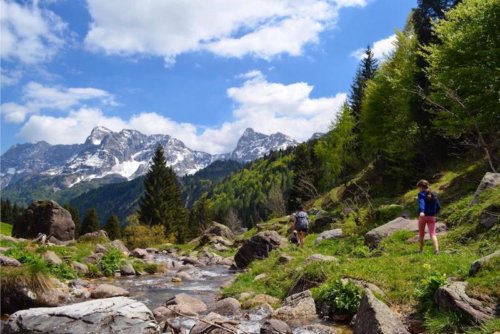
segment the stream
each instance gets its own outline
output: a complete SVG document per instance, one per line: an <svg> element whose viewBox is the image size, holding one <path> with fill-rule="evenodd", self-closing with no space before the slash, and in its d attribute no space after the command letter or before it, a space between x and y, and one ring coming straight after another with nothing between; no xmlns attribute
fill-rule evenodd
<svg viewBox="0 0 500 334"><path fill-rule="evenodd" d="M97 280L101 283L109 283L124 288L130 292L130 297L143 303L148 306L151 310L164 305L166 300L180 293L184 293L201 300L207 304L209 311L213 307L215 303L219 298L219 290L234 278L235 272L222 265L216 265L199 268L193 267L184 271L188 273L193 279L190 281L184 281L180 283L173 283L171 281L177 271L174 267L180 267L181 263L176 259L164 254L155 254L155 262L167 263L169 270L165 275L154 275L132 276ZM245 313L234 319L241 322L239 327L242 332L251 333L260 333L260 328L265 319L269 314L263 309L255 309ZM335 328L338 334L351 334L352 330L347 326L322 321L317 322ZM179 317L173 320L173 324L178 325L188 330L194 325L196 321ZM312 332L291 326L294 334L307 334Z"/></svg>

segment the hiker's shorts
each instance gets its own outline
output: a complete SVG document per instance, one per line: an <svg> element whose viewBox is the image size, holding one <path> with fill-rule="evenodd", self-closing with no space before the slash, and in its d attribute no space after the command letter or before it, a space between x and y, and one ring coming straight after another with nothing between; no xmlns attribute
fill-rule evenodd
<svg viewBox="0 0 500 334"><path fill-rule="evenodd" d="M428 232L431 237L436 235L435 227L436 223L436 217L434 216L422 216L424 217L419 217L419 235L421 239L424 238L425 234L425 227L427 224Z"/></svg>

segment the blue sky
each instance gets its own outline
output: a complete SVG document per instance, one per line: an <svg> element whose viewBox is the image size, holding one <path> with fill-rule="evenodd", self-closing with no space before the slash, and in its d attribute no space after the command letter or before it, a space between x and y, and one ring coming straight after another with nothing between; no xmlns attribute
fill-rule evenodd
<svg viewBox="0 0 500 334"><path fill-rule="evenodd" d="M66 0L12 1L0 0L1 40L1 153L15 143L45 141L54 144L82 143L95 125L105 126L116 131L126 128L133 128L147 134L163 133L171 135L185 142L188 147L212 153L230 152L246 126L267 134L280 131L300 141L309 138L313 132L325 132L345 98L359 62L359 50L370 44L381 59L390 52L395 30L402 29L411 10L416 4L415 0L164 0L137 1L133 0Z"/></svg>

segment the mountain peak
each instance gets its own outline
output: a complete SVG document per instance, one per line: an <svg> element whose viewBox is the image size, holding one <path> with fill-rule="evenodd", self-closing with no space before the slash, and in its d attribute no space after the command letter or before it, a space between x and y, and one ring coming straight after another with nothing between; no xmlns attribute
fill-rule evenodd
<svg viewBox="0 0 500 334"><path fill-rule="evenodd" d="M254 128L246 128L242 135L243 136L247 136L255 133L256 132L252 129Z"/></svg>
<svg viewBox="0 0 500 334"><path fill-rule="evenodd" d="M97 126L95 127L94 127L86 141L86 143L90 143L95 146L100 145L101 142L104 137L112 132L111 130L105 127L101 126Z"/></svg>

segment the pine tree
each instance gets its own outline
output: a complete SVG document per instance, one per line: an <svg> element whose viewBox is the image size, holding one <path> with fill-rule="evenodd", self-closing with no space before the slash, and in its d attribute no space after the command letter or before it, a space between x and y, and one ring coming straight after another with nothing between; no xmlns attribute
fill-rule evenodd
<svg viewBox="0 0 500 334"><path fill-rule="evenodd" d="M12 224L14 219L13 215L11 202L7 199L8 200L3 200L2 198L1 203L1 221L5 223Z"/></svg>
<svg viewBox="0 0 500 334"><path fill-rule="evenodd" d="M112 214L108 219L105 226L105 230L107 233L109 238L112 240L121 238L121 230L119 220L116 214Z"/></svg>
<svg viewBox="0 0 500 334"><path fill-rule="evenodd" d="M349 103L351 110L356 122L358 121L361 113L362 104L365 91L368 80L373 78L378 67L378 62L375 58L370 46L368 46L365 51L364 56L359 67L356 74L354 81L351 86L351 92L349 98Z"/></svg>
<svg viewBox="0 0 500 334"><path fill-rule="evenodd" d="M94 208L88 209L83 220L81 228L81 233L82 235L88 233L96 231L100 229L100 225L98 216L97 214L97 210Z"/></svg>
<svg viewBox="0 0 500 334"><path fill-rule="evenodd" d="M139 207L139 221L144 224L151 226L156 225L160 225L164 226L167 235L175 235L178 239L182 239L186 232L187 228L188 214L183 204L181 194L180 186L176 176L172 169L166 166L166 162L163 149L159 144L155 151L150 168L144 179L144 185L145 191L140 200Z"/></svg>

